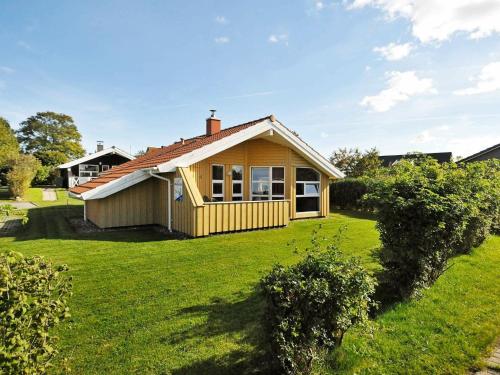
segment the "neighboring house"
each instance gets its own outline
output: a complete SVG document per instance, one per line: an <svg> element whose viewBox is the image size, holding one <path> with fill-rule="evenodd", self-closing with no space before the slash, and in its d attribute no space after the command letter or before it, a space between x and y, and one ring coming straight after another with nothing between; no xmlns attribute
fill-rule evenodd
<svg viewBox="0 0 500 375"><path fill-rule="evenodd" d="M264 118L221 130L221 121L213 116L206 120L206 134L192 138L182 140L160 148L149 148L146 154L115 168L92 181L71 189L71 194L85 201L84 218L101 228L135 226L156 224L195 237L217 233L284 226L292 219L316 217L326 217L329 213L329 180L343 177L342 173L327 160L271 115Z"/></svg>
<svg viewBox="0 0 500 375"><path fill-rule="evenodd" d="M459 163L464 163L494 159L500 159L500 143L495 145L467 157L460 160Z"/></svg>
<svg viewBox="0 0 500 375"><path fill-rule="evenodd" d="M382 167L389 167L402 159L415 159L422 156L426 157L430 157L436 160L440 163L451 162L452 160L452 152L441 152L439 153L410 153L402 155L387 155L379 156L379 159L382 163Z"/></svg>
<svg viewBox="0 0 500 375"><path fill-rule="evenodd" d="M71 188L80 185L98 177L102 173L107 171L112 168L134 159L135 157L124 151L114 146L105 149L102 142L98 142L96 152L64 164L58 166L60 176L58 185L67 188Z"/></svg>

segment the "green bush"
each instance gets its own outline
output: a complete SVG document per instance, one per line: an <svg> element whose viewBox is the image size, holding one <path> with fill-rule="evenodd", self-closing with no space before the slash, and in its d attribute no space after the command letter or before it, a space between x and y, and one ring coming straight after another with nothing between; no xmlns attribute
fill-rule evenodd
<svg viewBox="0 0 500 375"><path fill-rule="evenodd" d="M373 303L371 298L375 287L374 281L355 258L345 258L335 245L328 245L326 251L315 254L309 253L299 264L286 268L277 264L269 274L260 281L266 300L264 322L273 360L278 371L288 374L308 374L312 371L313 362L322 352L340 346L345 332L354 325L366 322L368 318L368 312ZM313 239L314 246L319 249L319 243Z"/></svg>
<svg viewBox="0 0 500 375"><path fill-rule="evenodd" d="M16 198L23 198L31 185L31 183L35 177L40 166L40 162L34 156L25 154L20 154L10 161L11 168L7 175L7 180L10 192Z"/></svg>
<svg viewBox="0 0 500 375"><path fill-rule="evenodd" d="M488 234L494 220L494 213L498 213L498 177L491 176L492 168L484 164L472 165L461 168L452 163L441 165L432 159L428 160L412 161L403 160L393 167L385 178L377 181L372 187L372 191L365 197L377 210L377 226L379 230L382 245L378 254L383 268L381 275L381 284L391 289L402 298L406 298L418 295L421 289L428 287L445 271L449 258L458 253L470 251L472 247L480 244Z"/></svg>
<svg viewBox="0 0 500 375"><path fill-rule="evenodd" d="M55 267L49 262L38 256L26 257L18 253L11 252L0 255L0 374L26 374L45 373L51 360L58 353L55 345L56 339L51 332L52 328L60 323L64 319L69 318L69 310L67 306L67 300L71 293L70 279L62 275L68 270L66 266Z"/></svg>
<svg viewBox="0 0 500 375"><path fill-rule="evenodd" d="M332 207L344 209L371 209L362 199L365 194L369 192L369 187L370 179L365 177L359 178L346 178L333 181L330 185L330 206Z"/></svg>

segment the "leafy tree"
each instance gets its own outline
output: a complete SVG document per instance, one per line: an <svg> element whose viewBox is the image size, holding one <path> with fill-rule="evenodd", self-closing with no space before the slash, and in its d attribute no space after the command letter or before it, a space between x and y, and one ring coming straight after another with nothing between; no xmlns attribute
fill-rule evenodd
<svg viewBox="0 0 500 375"><path fill-rule="evenodd" d="M330 162L346 174L347 177L358 177L366 175L372 176L377 174L381 166L381 162L379 159L379 153L377 149L373 148L362 153L358 148L350 149L344 148L340 148L333 152L330 158Z"/></svg>
<svg viewBox="0 0 500 375"><path fill-rule="evenodd" d="M269 274L260 281L266 300L264 322L275 366L280 372L288 374L308 374L312 372L314 360L324 352L340 346L346 331L354 325L366 323L368 319L368 311L374 305L371 297L374 292L375 284L358 259L345 257L335 243L331 242L323 246L316 232L313 232L312 249L306 249L307 253L306 257L296 265L289 267L276 265Z"/></svg>
<svg viewBox="0 0 500 375"><path fill-rule="evenodd" d="M20 128L17 132L17 136L22 149L25 153L32 154L40 160L43 165L55 166L68 161L74 159L84 156L85 152L81 144L81 136L74 122L73 118L67 115L53 112L39 112L35 116L31 116L20 124Z"/></svg>
<svg viewBox="0 0 500 375"><path fill-rule="evenodd" d="M16 155L19 151L19 147L18 142L13 131L10 126L9 122L5 118L0 117L0 169L7 167L7 162Z"/></svg>
<svg viewBox="0 0 500 375"><path fill-rule="evenodd" d="M17 198L23 198L35 177L40 166L40 162L34 156L25 154L20 154L11 160L9 164L11 168L7 174L7 182L12 195Z"/></svg>
<svg viewBox="0 0 500 375"><path fill-rule="evenodd" d="M40 256L26 257L18 253L11 252L4 254L0 254L0 374L43 374L47 372L50 362L57 353L56 340L52 333L53 328L70 316L67 305L68 299L71 294L71 279L62 274L68 271L67 266L54 266Z"/></svg>

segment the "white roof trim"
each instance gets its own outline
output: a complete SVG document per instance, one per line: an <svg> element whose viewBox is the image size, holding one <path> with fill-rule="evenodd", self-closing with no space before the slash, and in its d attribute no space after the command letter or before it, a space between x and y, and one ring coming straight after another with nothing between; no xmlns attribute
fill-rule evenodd
<svg viewBox="0 0 500 375"><path fill-rule="evenodd" d="M261 134L267 131L272 130L281 136L294 147L296 151L307 159L324 173L339 178L346 177L343 173L335 167L326 159L279 122L267 119L255 125L200 148L162 164L158 165L159 173L174 172L177 167L187 167L195 163L208 158L216 154L243 142Z"/></svg>
<svg viewBox="0 0 500 375"><path fill-rule="evenodd" d="M199 148L172 160L158 165L154 170L159 173L175 172L177 167L187 167L195 163L210 157L225 150L264 133L271 130L278 134L291 144L294 149L324 173L330 176L341 178L346 177L343 173L335 167L325 158L312 148L279 122L266 119L261 122L249 127L234 134L223 138L220 140ZM78 196L84 200L101 199L120 191L145 180L151 177L148 172L152 168L147 168L132 173L83 193Z"/></svg>
<svg viewBox="0 0 500 375"><path fill-rule="evenodd" d="M122 156L131 160L136 158L132 155L114 146L107 148L102 150L75 160L59 165L57 168L61 169L68 168L102 156L109 154L117 154Z"/></svg>
<svg viewBox="0 0 500 375"><path fill-rule="evenodd" d="M139 183L151 177L147 170L138 170L102 185L99 186L91 190L81 193L78 197L84 200L100 199L116 193L138 183Z"/></svg>

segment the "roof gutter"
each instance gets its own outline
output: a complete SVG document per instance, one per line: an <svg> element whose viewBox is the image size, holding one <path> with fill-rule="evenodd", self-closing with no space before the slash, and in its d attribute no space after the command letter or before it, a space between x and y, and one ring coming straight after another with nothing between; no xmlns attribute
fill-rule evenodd
<svg viewBox="0 0 500 375"><path fill-rule="evenodd" d="M155 168L153 169L148 169L147 171L151 177L157 178L159 179L167 182L167 223L168 231L172 233L171 222L171 183L170 179L166 178L155 173L153 171L158 170Z"/></svg>

